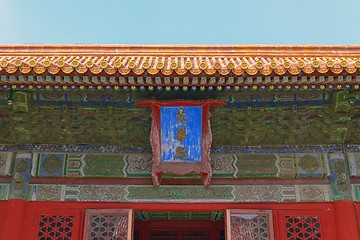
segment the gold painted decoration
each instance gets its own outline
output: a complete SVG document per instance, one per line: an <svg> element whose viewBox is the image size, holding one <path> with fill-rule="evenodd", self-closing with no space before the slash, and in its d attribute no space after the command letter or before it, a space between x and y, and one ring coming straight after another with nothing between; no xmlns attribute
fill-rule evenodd
<svg viewBox="0 0 360 240"><path fill-rule="evenodd" d="M203 71L201 69L197 69L193 68L189 70L190 73L194 75L198 75Z"/></svg>
<svg viewBox="0 0 360 240"><path fill-rule="evenodd" d="M70 66L65 66L60 69L65 73L68 74L73 72L74 68Z"/></svg>
<svg viewBox="0 0 360 240"><path fill-rule="evenodd" d="M93 67L91 67L90 70L93 74L98 74L102 72L104 70L102 68L95 66Z"/></svg>
<svg viewBox="0 0 360 240"><path fill-rule="evenodd" d="M54 75L55 74L59 73L60 69L61 68L55 65L52 65L47 69L49 73ZM29 66L28 68L31 70L31 69ZM21 70L24 74L26 72L24 72Z"/></svg>
<svg viewBox="0 0 360 240"><path fill-rule="evenodd" d="M50 67L51 63L51 61L50 60L46 58L47 59L43 60L42 65L46 68Z"/></svg>
<svg viewBox="0 0 360 240"><path fill-rule="evenodd" d="M8 66L8 61L4 59L0 61L0 67L5 68Z"/></svg>
<svg viewBox="0 0 360 240"><path fill-rule="evenodd" d="M141 68L135 68L131 70L137 75L140 75L144 73L145 71L145 69Z"/></svg>
<svg viewBox="0 0 360 240"><path fill-rule="evenodd" d="M161 72L165 75L167 76L172 74L173 72L173 70L171 69L167 69L163 68L162 70L161 68Z"/></svg>
<svg viewBox="0 0 360 240"><path fill-rule="evenodd" d="M201 61L199 65L199 68L202 70L204 70L208 68L208 66L206 62L205 61Z"/></svg>
<svg viewBox="0 0 360 240"><path fill-rule="evenodd" d="M34 73L40 74L44 73L46 70L47 69L43 66L39 64L38 64L32 69L36 72Z"/></svg>
<svg viewBox="0 0 360 240"><path fill-rule="evenodd" d="M107 73L107 74L112 75L116 73L117 69L115 68L109 68L109 67L103 70Z"/></svg>
<svg viewBox="0 0 360 240"><path fill-rule="evenodd" d="M87 72L88 68L87 68L83 65L79 65L79 66L75 68L76 72L82 74Z"/></svg>
<svg viewBox="0 0 360 240"><path fill-rule="evenodd" d="M8 64L6 68L5 68L7 73L11 73L11 74L16 72L18 69L14 64L10 63L11 64Z"/></svg>
<svg viewBox="0 0 360 240"><path fill-rule="evenodd" d="M23 65L19 66L19 69L21 73L25 74L29 73L32 69L29 65L21 64ZM52 73L50 72L51 70L52 69L48 69L48 70L51 74L55 74L58 72Z"/></svg>
<svg viewBox="0 0 360 240"><path fill-rule="evenodd" d="M216 73L216 69L212 68L208 68L204 70L206 74L211 75L215 74Z"/></svg>
<svg viewBox="0 0 360 240"><path fill-rule="evenodd" d="M243 74L243 70L239 67L235 67L237 68L232 69L232 72L236 75L238 76Z"/></svg>
<svg viewBox="0 0 360 240"><path fill-rule="evenodd" d="M152 75L154 75L158 73L159 71L159 69L150 68L146 70L148 71L147 72Z"/></svg>

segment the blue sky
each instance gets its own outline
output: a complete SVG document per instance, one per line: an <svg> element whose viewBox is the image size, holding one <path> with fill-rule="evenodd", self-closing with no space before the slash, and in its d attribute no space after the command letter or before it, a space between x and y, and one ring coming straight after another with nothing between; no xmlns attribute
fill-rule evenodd
<svg viewBox="0 0 360 240"><path fill-rule="evenodd" d="M175 1L167 0L86 0L61 0L57 1L47 0L0 0L0 44L47 43L53 44L68 43L119 44L360 44L360 0L188 0Z"/></svg>

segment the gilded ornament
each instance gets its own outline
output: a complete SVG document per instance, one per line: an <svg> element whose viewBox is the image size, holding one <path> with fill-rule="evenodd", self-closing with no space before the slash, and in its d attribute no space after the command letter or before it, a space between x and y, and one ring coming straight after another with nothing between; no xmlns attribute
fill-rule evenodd
<svg viewBox="0 0 360 240"><path fill-rule="evenodd" d="M57 66L61 68L65 66L65 61L61 59L59 60L58 60L56 64L57 64Z"/></svg>
<svg viewBox="0 0 360 240"><path fill-rule="evenodd" d="M47 68L51 65L51 61L46 58L42 63L45 68Z"/></svg>
<svg viewBox="0 0 360 240"><path fill-rule="evenodd" d="M298 75L300 73L300 69L297 67L290 67L288 70L288 72L292 74L293 75Z"/></svg>
<svg viewBox="0 0 360 240"><path fill-rule="evenodd" d="M14 64L16 67L20 67L22 65L22 61L21 60L17 58L14 62Z"/></svg>
<svg viewBox="0 0 360 240"><path fill-rule="evenodd" d="M356 60L354 63L354 64L356 68L360 68L360 60Z"/></svg>
<svg viewBox="0 0 360 240"><path fill-rule="evenodd" d="M315 61L314 59L311 63L311 64L314 68L318 68L320 66L320 62L317 58Z"/></svg>
<svg viewBox="0 0 360 240"><path fill-rule="evenodd" d="M146 70L148 71L147 72L152 75L154 75L158 73L159 71L159 69L150 68Z"/></svg>
<svg viewBox="0 0 360 240"><path fill-rule="evenodd" d="M84 65L80 65L82 66L79 66L75 68L76 72L81 73L81 74L87 72L88 71L88 67L87 69Z"/></svg>
<svg viewBox="0 0 360 240"><path fill-rule="evenodd" d="M20 72L25 73L29 73L31 71L31 67L28 65L22 65L19 67L20 71Z"/></svg>
<svg viewBox="0 0 360 240"><path fill-rule="evenodd" d="M221 66L220 62L216 61L213 66L213 67L217 70L221 68Z"/></svg>
<svg viewBox="0 0 360 240"><path fill-rule="evenodd" d="M162 62L157 62L156 65L157 70L158 69L162 69L164 67L164 63Z"/></svg>
<svg viewBox="0 0 360 240"><path fill-rule="evenodd" d="M281 66L279 66L275 69L274 70L275 73L279 75L281 75L285 74L286 70L284 67L280 65Z"/></svg>
<svg viewBox="0 0 360 240"><path fill-rule="evenodd" d="M19 69L13 64L9 64L6 68L6 72L9 73L14 73Z"/></svg>
<svg viewBox="0 0 360 240"><path fill-rule="evenodd" d="M179 75L183 75L188 71L186 69L178 68L174 71Z"/></svg>
<svg viewBox="0 0 360 240"><path fill-rule="evenodd" d="M163 68L162 70L161 68L161 72L165 75L167 76L172 74L173 72L173 70L171 69L167 69Z"/></svg>
<svg viewBox="0 0 360 240"><path fill-rule="evenodd" d="M80 64L81 63L77 60L75 59L71 62L71 66L75 68L77 68Z"/></svg>
<svg viewBox="0 0 360 240"><path fill-rule="evenodd" d="M271 61L269 65L272 70L273 68L273 70L277 68L278 66L277 62L273 60L274 61Z"/></svg>
<svg viewBox="0 0 360 240"><path fill-rule="evenodd" d="M131 61L128 62L127 67L130 69L134 69L136 67L136 63L135 62L131 60Z"/></svg>
<svg viewBox="0 0 360 240"><path fill-rule="evenodd" d="M34 69L35 73L40 74L44 73L46 70L46 68L44 66L38 65L34 67Z"/></svg>
<svg viewBox="0 0 360 240"><path fill-rule="evenodd" d="M291 67L291 62L289 60L285 60L282 64L285 69L286 67L286 69Z"/></svg>
<svg viewBox="0 0 360 240"><path fill-rule="evenodd" d="M8 66L8 61L7 60L4 60L0 61L0 65L3 69L4 68Z"/></svg>
<svg viewBox="0 0 360 240"><path fill-rule="evenodd" d="M65 66L61 68L62 71L67 74L71 73L74 69L74 68L69 66Z"/></svg>
<svg viewBox="0 0 360 240"><path fill-rule="evenodd" d="M315 71L315 67L314 69L313 66L309 64L308 64L302 69L305 73L309 74L313 73Z"/></svg>
<svg viewBox="0 0 360 240"><path fill-rule="evenodd" d="M246 73L250 74L248 75L253 75L257 74L258 70L258 69L251 67L253 68L250 68L246 69Z"/></svg>
<svg viewBox="0 0 360 240"><path fill-rule="evenodd" d="M263 63L261 61L257 61L255 64L255 67L258 69L262 69L263 67Z"/></svg>
<svg viewBox="0 0 360 240"><path fill-rule="evenodd" d="M340 62L340 66L346 68L348 65L348 61L346 59L342 59Z"/></svg>
<svg viewBox="0 0 360 240"><path fill-rule="evenodd" d="M31 59L29 62L29 66L31 67L35 67L37 63L38 62L34 59Z"/></svg>
<svg viewBox="0 0 360 240"><path fill-rule="evenodd" d="M109 67L105 69L105 72L110 75L116 74L114 73L117 71L116 68L111 68Z"/></svg>
<svg viewBox="0 0 360 240"><path fill-rule="evenodd" d="M88 60L85 62L85 66L88 68L92 68L94 66L94 62L92 60Z"/></svg>
<svg viewBox="0 0 360 240"><path fill-rule="evenodd" d="M243 74L243 70L240 68L236 68L232 69L232 72L236 75L238 76ZM214 72L208 73L208 70L213 70L215 69L208 69L205 71L206 73L211 75L215 73L215 71Z"/></svg>
<svg viewBox="0 0 360 240"><path fill-rule="evenodd" d="M184 65L185 69L190 70L193 66L191 62L189 61L187 61L187 63L186 61Z"/></svg>
<svg viewBox="0 0 360 240"><path fill-rule="evenodd" d="M244 70L246 70L248 67L248 63L246 62L241 62L240 67Z"/></svg>
<svg viewBox="0 0 360 240"><path fill-rule="evenodd" d="M57 74L60 70L60 68L58 66L54 65L53 65L48 68L48 72L51 74ZM24 73L22 68L21 70L24 74L25 72ZM25 67L24 67L26 71L27 68ZM31 69L29 66L28 69L30 69L31 71Z"/></svg>
<svg viewBox="0 0 360 240"><path fill-rule="evenodd" d="M336 74L340 74L343 70L343 68L339 65L341 64L335 64L334 67L333 67L329 70L332 70L330 71Z"/></svg>
<svg viewBox="0 0 360 240"><path fill-rule="evenodd" d="M297 66L301 69L305 67L306 63L302 60L301 59L297 62Z"/></svg>
<svg viewBox="0 0 360 240"><path fill-rule="evenodd" d="M193 68L189 70L190 72L191 73L195 75L198 75L202 72L201 69L197 69Z"/></svg>
<svg viewBox="0 0 360 240"><path fill-rule="evenodd" d="M330 59L326 61L326 63L327 67L332 68L335 64L336 63L332 60Z"/></svg>
<svg viewBox="0 0 360 240"><path fill-rule="evenodd" d="M357 71L357 67L356 69L354 65L353 64L350 68L350 66L346 68L345 67L346 72L352 74L356 72Z"/></svg>
<svg viewBox="0 0 360 240"><path fill-rule="evenodd" d="M113 64L115 68L120 68L122 66L122 62L118 59L113 63L115 64Z"/></svg>
<svg viewBox="0 0 360 240"><path fill-rule="evenodd" d="M235 68L235 64L233 62L229 62L227 65L227 68L231 70Z"/></svg>
<svg viewBox="0 0 360 240"><path fill-rule="evenodd" d="M100 65L100 68L105 69L108 67L108 62L106 60L102 60L104 61L101 61L99 65Z"/></svg>
<svg viewBox="0 0 360 240"><path fill-rule="evenodd" d="M202 70L208 69L206 68L208 67L206 62L205 61L201 61L199 65L199 68Z"/></svg>
<svg viewBox="0 0 360 240"><path fill-rule="evenodd" d="M142 65L142 68L146 69L150 68L151 65L149 61L144 61Z"/></svg>
<svg viewBox="0 0 360 240"><path fill-rule="evenodd" d="M145 71L145 69L141 68L136 68L132 69L132 71L133 72L137 75L140 75L144 73Z"/></svg>

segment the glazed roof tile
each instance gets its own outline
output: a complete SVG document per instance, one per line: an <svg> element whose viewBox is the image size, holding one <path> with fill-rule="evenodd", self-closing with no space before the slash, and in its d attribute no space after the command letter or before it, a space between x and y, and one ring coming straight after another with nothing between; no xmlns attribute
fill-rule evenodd
<svg viewBox="0 0 360 240"><path fill-rule="evenodd" d="M108 45L0 45L0 74L11 75L29 75L40 74L70 76L78 75L133 76L150 76L155 75L170 76L213 76L217 75L224 76L294 76L303 75L332 76L342 74L349 75L356 75L360 68L360 46L265 46L261 45L255 46L182 46Z"/></svg>
<svg viewBox="0 0 360 240"><path fill-rule="evenodd" d="M0 50L0 64L1 70L10 73L20 72L25 75L33 70L36 74L41 74L47 71L51 74L56 74L60 73L69 74L73 73L84 74L88 71L94 74L114 74L118 72L124 76L132 72L139 76L146 72L152 75L161 73L165 75L183 75L189 73L193 75L198 75L204 72L209 75L217 73L223 75L234 74L239 76L245 74L253 76L258 75L266 76L271 74L282 75L286 74L297 75L301 72L308 74L316 72L323 74L330 72L334 74L339 74L344 71L351 74L355 73L360 67L360 46L354 46L141 46L77 45L1 45Z"/></svg>

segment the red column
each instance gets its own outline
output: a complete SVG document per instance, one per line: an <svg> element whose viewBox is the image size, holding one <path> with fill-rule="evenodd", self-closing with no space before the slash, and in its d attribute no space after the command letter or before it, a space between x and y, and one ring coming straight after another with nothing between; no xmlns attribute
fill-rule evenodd
<svg viewBox="0 0 360 240"><path fill-rule="evenodd" d="M335 220L336 223L337 237L338 240L356 240L360 239L359 226L358 222L356 209L354 204L352 201L348 200L340 200L334 202Z"/></svg>
<svg viewBox="0 0 360 240"><path fill-rule="evenodd" d="M27 202L25 200L19 199L13 199L8 201L8 203L6 213L7 211L6 216L3 227L3 232L1 238L1 239L12 240L23 240L22 236L24 228L23 224L24 222Z"/></svg>

